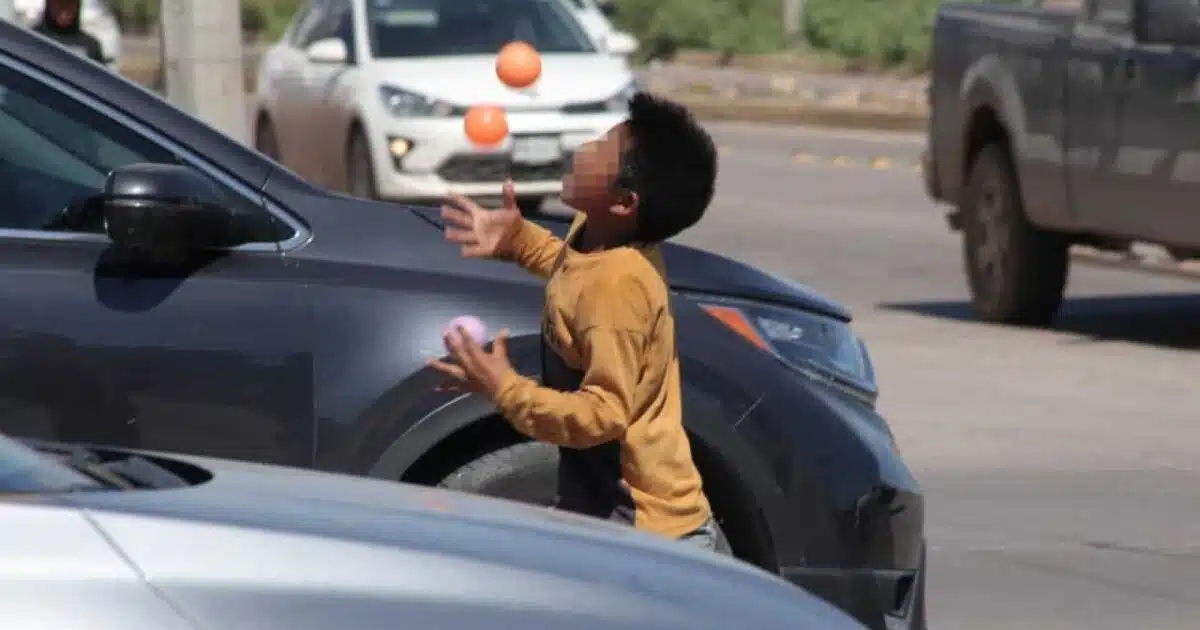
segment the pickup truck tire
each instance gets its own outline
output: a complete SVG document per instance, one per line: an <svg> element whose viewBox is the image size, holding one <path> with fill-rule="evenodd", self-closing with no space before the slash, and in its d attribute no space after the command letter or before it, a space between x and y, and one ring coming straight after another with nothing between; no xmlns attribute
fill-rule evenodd
<svg viewBox="0 0 1200 630"><path fill-rule="evenodd" d="M1053 321L1060 307L1068 271L1068 240L1061 235L1035 227L1025 218L1019 184L1007 149L1003 144L993 143L982 148L973 161L959 206L963 231L964 261L972 297L972 307L976 317L986 322L1032 326L1048 325Z"/></svg>

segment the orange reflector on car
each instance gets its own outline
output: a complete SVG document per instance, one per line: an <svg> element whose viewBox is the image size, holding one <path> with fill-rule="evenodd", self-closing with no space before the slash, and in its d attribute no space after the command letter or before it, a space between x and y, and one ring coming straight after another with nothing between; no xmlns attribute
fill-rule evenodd
<svg viewBox="0 0 1200 630"><path fill-rule="evenodd" d="M716 305L707 304L700 306L703 310L754 345L765 351L770 351L769 345L765 342L752 325L738 309Z"/></svg>

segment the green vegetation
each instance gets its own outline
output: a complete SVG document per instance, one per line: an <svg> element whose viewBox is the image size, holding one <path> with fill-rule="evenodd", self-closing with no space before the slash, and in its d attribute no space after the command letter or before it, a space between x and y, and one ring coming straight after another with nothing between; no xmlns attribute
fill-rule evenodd
<svg viewBox="0 0 1200 630"><path fill-rule="evenodd" d="M933 19L941 0L805 0L800 42L787 42L783 32L781 0L615 0L619 26L633 33L642 43L642 58L669 58L679 50L701 50L717 52L727 60L739 56L790 51L794 59L797 54L833 55L842 59L845 66L869 70L903 68L914 71L924 70L928 63ZM1020 0L966 0L978 2L1014 2Z"/></svg>
<svg viewBox="0 0 1200 630"><path fill-rule="evenodd" d="M804 55L837 56L847 67L869 70L901 68L917 71L927 68L932 21L941 0L804 0L805 12L800 42L786 42L781 22L782 0L615 0L618 26L634 34L641 42L641 59L669 59L683 50L710 51L727 61L735 58L785 52L793 58ZM242 0L242 22L248 36L270 40L280 37L302 0ZM135 33L152 32L157 24L159 0L113 0L113 6L125 30ZM979 2L1012 2L1017 0L967 0Z"/></svg>
<svg viewBox="0 0 1200 630"><path fill-rule="evenodd" d="M297 9L302 4L302 0L241 0L241 17L243 29L249 37L271 40L276 39L283 33ZM129 33L142 34L152 33L156 30L159 17L160 0L112 0L111 5L123 30Z"/></svg>

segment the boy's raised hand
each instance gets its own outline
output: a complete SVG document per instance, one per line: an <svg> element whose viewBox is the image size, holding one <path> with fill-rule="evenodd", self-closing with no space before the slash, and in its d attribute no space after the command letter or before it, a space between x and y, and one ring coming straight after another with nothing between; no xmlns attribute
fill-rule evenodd
<svg viewBox="0 0 1200 630"><path fill-rule="evenodd" d="M512 253L515 240L521 229L523 218L517 205L515 191L510 179L503 184L503 208L488 210L473 201L461 195L453 194L448 196L441 210L441 216L445 224L445 237L447 241L461 245L463 256L485 258L504 257Z"/></svg>
<svg viewBox="0 0 1200 630"><path fill-rule="evenodd" d="M446 377L447 381L440 389L445 390L469 391L494 399L505 376L514 371L507 354L508 330L501 331L491 344L490 350L485 348L461 327L456 330L448 331L443 340L451 361L429 360L428 365Z"/></svg>

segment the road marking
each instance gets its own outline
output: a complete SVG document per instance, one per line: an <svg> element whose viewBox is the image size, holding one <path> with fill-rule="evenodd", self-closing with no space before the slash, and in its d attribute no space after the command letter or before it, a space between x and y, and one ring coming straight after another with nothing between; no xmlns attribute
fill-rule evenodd
<svg viewBox="0 0 1200 630"><path fill-rule="evenodd" d="M723 122L709 122L704 125L718 133L740 133L748 135L766 135L776 138L780 136L801 136L870 141L904 145L920 145L926 143L926 134L918 132L876 131L801 126L795 125L775 125L764 123Z"/></svg>
<svg viewBox="0 0 1200 630"><path fill-rule="evenodd" d="M817 155L800 151L794 151L791 156L791 162L796 165L845 169L851 169L855 168L881 171L890 170L905 170L918 173L921 169L921 165L918 157L903 159L881 156L857 157L846 155Z"/></svg>

